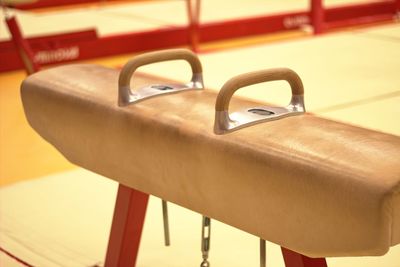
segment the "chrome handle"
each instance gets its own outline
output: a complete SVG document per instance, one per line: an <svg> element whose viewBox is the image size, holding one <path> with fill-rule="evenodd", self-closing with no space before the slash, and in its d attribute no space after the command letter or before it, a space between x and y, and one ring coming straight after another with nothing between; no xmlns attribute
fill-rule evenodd
<svg viewBox="0 0 400 267"><path fill-rule="evenodd" d="M171 49L169 50L165 50L147 53L135 57L126 63L122 69L119 76L118 106L123 106L162 94L176 93L184 90L203 89L204 87L203 83L202 68L200 61L194 53L186 49ZM130 83L132 76L137 69L141 66L153 63L165 61L169 61L170 60L185 60L190 64L192 71L192 77L190 82L186 84L165 84L149 85L134 91L131 90Z"/></svg>
<svg viewBox="0 0 400 267"><path fill-rule="evenodd" d="M276 120L284 117L298 115L305 112L304 99L303 95L304 91L302 82L299 76L292 70L285 68L279 68L275 69L272 69L257 71L236 76L227 81L223 86L217 97L215 109L216 109L215 115L214 130L215 134L222 134L252 125L267 121ZM292 97L288 106L284 107L259 107L249 108L229 114L229 104L232 96L240 88L254 84L277 80L285 80L290 84L292 92Z"/></svg>

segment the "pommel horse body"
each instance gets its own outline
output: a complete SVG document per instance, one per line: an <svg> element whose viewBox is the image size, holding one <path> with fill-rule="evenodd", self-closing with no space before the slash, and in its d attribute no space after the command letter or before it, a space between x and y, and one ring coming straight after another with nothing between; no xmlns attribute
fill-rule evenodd
<svg viewBox="0 0 400 267"><path fill-rule="evenodd" d="M115 180L120 184L106 259L106 266L134 266L149 193L154 195L235 227L282 246L286 267L327 266L324 257L384 255L390 247L400 243L400 137L336 122L305 113L302 82L295 72L288 69L265 70L239 75L226 82L220 92L204 89L201 63L190 51L178 49L150 53L138 56L127 63L121 71L94 65L68 65L45 70L29 76L22 84L21 94L26 116L30 124L42 137L53 145L69 160L77 165ZM249 85L274 80L287 80L292 91L292 99L287 107L265 107L259 103L232 96L236 90ZM167 80L154 85L155 77L135 72L140 66L165 60L186 60L192 68L193 76L187 84L177 84Z"/></svg>

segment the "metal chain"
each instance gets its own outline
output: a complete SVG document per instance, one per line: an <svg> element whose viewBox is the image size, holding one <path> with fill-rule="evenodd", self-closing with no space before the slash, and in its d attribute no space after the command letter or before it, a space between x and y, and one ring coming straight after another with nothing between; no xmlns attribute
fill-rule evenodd
<svg viewBox="0 0 400 267"><path fill-rule="evenodd" d="M208 260L210 245L211 224L211 220L209 217L203 216L202 225L202 233L201 248L203 261L202 262L200 265L200 267L209 267L210 265L209 261Z"/></svg>

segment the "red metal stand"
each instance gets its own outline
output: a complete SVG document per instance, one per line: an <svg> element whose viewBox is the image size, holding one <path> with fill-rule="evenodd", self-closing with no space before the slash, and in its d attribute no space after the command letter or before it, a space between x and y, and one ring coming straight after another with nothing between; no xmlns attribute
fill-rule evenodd
<svg viewBox="0 0 400 267"><path fill-rule="evenodd" d="M199 50L199 26L200 12L201 0L188 0L186 1L187 5L187 10L189 25L189 42L191 46L193 51L196 52Z"/></svg>
<svg viewBox="0 0 400 267"><path fill-rule="evenodd" d="M311 2L311 22L313 26L314 32L314 34L319 34L323 32L324 14L325 10L324 12L323 1L321 0L314 0L312 1Z"/></svg>
<svg viewBox="0 0 400 267"><path fill-rule="evenodd" d="M118 190L112 225L109 240L105 264L105 267L134 267L136 263L140 242L149 195L120 184Z"/></svg>
<svg viewBox="0 0 400 267"><path fill-rule="evenodd" d="M140 242L147 206L149 195L120 184L118 190L113 219L109 240L105 264L105 267L134 267L136 264ZM322 258L310 258L282 247L282 252L286 267L327 267L326 259Z"/></svg>
<svg viewBox="0 0 400 267"><path fill-rule="evenodd" d="M4 18L8 27L9 31L12 36L12 40L24 65L25 69L28 74L31 74L38 71L40 69L39 64L36 63L35 60L34 54L30 47L28 42L23 37L19 26L17 20L15 16L12 16Z"/></svg>
<svg viewBox="0 0 400 267"><path fill-rule="evenodd" d="M295 252L287 249L283 247L281 247L282 253L284 258L285 266L288 267L327 267L327 264L325 258L310 258Z"/></svg>

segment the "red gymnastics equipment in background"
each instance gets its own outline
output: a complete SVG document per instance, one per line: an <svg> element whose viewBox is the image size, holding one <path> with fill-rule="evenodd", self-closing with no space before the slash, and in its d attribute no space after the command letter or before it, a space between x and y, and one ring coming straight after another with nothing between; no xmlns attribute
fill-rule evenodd
<svg viewBox="0 0 400 267"><path fill-rule="evenodd" d="M262 16L204 23L200 23L200 8L201 0L186 0L188 20L188 25L171 27L146 31L119 34L102 37L97 36L96 29L31 38L21 41L22 36L16 21L11 21L10 30L13 40L0 42L0 57L4 60L0 61L0 72L9 71L26 67L25 59L21 61L21 48L30 47L31 52L24 51L27 55L32 54L32 65L45 65L129 53L189 45L194 51L198 51L199 44L207 42L254 35L273 33L291 30L298 30L305 26L312 26L314 34L319 34L338 28L378 22L393 21L400 12L400 0L394 0L376 1L325 8L322 0L310 0L310 10L298 11ZM17 45L15 38L20 43L25 45Z"/></svg>

